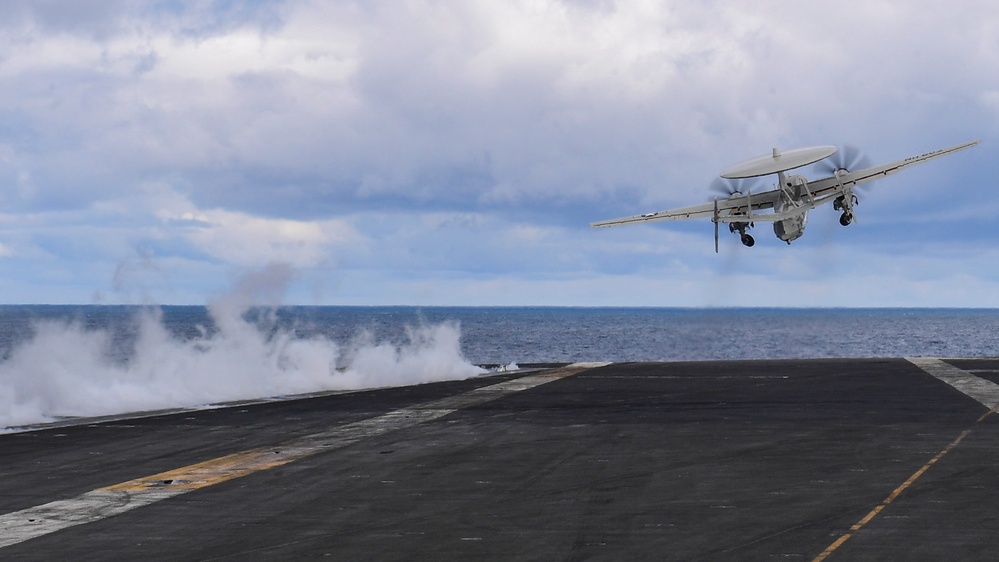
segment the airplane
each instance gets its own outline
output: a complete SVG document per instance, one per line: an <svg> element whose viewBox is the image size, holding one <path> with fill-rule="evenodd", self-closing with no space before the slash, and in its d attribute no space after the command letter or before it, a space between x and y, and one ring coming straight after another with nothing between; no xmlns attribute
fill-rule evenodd
<svg viewBox="0 0 999 562"><path fill-rule="evenodd" d="M755 226L755 222L772 222L775 236L788 244L803 236L809 210L831 201L835 211L842 211L839 222L845 227L855 221L854 207L860 202L853 190L860 185L899 172L907 167L962 150L980 144L980 139L881 165L852 170L868 164L856 149L848 147L841 151L833 146L808 147L782 152L775 148L768 154L732 166L721 173L715 186L726 190L728 197L703 204L590 223L591 227L597 228L658 221L710 218L714 225L715 253L719 250L719 223L728 223L730 232L739 234L743 245L752 247L756 240L746 231ZM742 190L745 179L777 174L776 188L754 194L751 189ZM785 173L824 160L817 166L830 176L815 180L808 180L802 175Z"/></svg>

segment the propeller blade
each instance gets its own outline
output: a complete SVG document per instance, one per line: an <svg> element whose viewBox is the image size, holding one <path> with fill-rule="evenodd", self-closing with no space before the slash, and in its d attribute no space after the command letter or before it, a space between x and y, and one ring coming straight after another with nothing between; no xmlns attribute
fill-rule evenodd
<svg viewBox="0 0 999 562"><path fill-rule="evenodd" d="M820 173L827 175L833 175L839 166L831 160L836 156L834 155L829 158L820 162L815 165L815 170Z"/></svg>
<svg viewBox="0 0 999 562"><path fill-rule="evenodd" d="M860 170L871 166L871 160L855 146L847 144L838 148L836 153L815 165L815 170L830 176L834 176L840 171L850 172ZM854 192L865 192L870 186L865 184L854 188Z"/></svg>
<svg viewBox="0 0 999 562"><path fill-rule="evenodd" d="M719 177L712 181L709 187L709 190L723 196L727 197L732 195L736 191L734 185L734 180L727 180Z"/></svg>
<svg viewBox="0 0 999 562"><path fill-rule="evenodd" d="M714 235L715 249L716 255L719 251L719 237L718 214L718 199L716 196L714 199L714 212L713 216L714 230Z"/></svg>
<svg viewBox="0 0 999 562"><path fill-rule="evenodd" d="M837 149L837 152L814 166L816 171L830 175L835 175L838 170L854 171L871 166L871 160L856 147L852 145L843 145Z"/></svg>
<svg viewBox="0 0 999 562"><path fill-rule="evenodd" d="M760 178L734 179L730 179L718 177L709 185L709 190L727 198L737 194L743 194L760 186Z"/></svg>
<svg viewBox="0 0 999 562"><path fill-rule="evenodd" d="M852 145L844 145L843 150L843 157L846 168L851 171L863 169L871 166L871 162L869 158L860 151L860 149Z"/></svg>

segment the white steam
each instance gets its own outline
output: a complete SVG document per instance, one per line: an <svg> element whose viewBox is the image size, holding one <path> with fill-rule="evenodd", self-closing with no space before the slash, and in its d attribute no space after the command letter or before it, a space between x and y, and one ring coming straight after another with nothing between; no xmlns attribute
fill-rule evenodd
<svg viewBox="0 0 999 562"><path fill-rule="evenodd" d="M248 321L245 316L252 303L260 301L259 284L269 293L289 280L286 269L272 267L240 281L235 292L208 306L215 330L204 329L193 339L180 340L164 326L160 309L147 309L137 315L135 348L127 360L114 356L110 331L86 329L79 323L50 321L34 323L35 337L15 348L6 362L0 364L0 428L43 422L66 416L91 416L176 407L192 407L233 400L252 399L327 390L397 386L470 377L485 371L465 361L460 348L460 330L457 323L423 324L407 328L407 342L400 345L376 342L372 335L364 332L343 346L323 336L303 337L272 322Z"/></svg>

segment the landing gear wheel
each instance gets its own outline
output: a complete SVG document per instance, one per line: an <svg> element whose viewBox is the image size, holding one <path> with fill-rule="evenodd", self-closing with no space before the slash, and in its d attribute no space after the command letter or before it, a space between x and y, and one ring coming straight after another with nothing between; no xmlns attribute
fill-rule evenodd
<svg viewBox="0 0 999 562"><path fill-rule="evenodd" d="M846 226L850 225L853 220L853 214L845 212L840 217L839 221L842 226Z"/></svg>
<svg viewBox="0 0 999 562"><path fill-rule="evenodd" d="M753 247L755 243L754 238L749 234L742 234L741 239L742 243L747 247Z"/></svg>

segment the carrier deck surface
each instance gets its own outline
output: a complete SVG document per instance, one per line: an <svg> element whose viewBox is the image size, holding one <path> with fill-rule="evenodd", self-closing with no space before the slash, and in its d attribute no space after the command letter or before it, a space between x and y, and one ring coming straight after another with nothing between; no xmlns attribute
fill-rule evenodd
<svg viewBox="0 0 999 562"><path fill-rule="evenodd" d="M0 436L0 559L21 560L235 560L260 559L423 560L785 560L994 559L999 551L999 425L999 359L832 359L722 362L586 364L400 388L336 394L143 417L78 422Z"/></svg>

